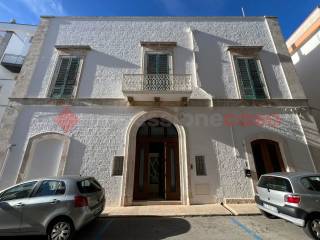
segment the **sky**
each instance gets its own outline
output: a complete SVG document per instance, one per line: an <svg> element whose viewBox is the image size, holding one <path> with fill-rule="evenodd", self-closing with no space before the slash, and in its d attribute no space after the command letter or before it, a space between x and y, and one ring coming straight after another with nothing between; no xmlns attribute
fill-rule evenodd
<svg viewBox="0 0 320 240"><path fill-rule="evenodd" d="M0 0L0 22L7 22L12 19L16 19L17 23L32 24L39 24L39 16L44 15L54 15L63 16L67 15L76 16L242 16L241 8L243 6L246 16L278 16L285 39L289 37L291 33L295 30L320 2L320 0Z"/></svg>

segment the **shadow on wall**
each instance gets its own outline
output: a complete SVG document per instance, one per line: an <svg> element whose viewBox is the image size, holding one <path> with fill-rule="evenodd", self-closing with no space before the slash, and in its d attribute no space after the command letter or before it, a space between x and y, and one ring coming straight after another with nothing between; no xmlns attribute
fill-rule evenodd
<svg viewBox="0 0 320 240"><path fill-rule="evenodd" d="M97 70L98 66L103 66L108 68L117 69L123 69L122 73L125 73L126 69L130 69L134 68L138 69L140 66L129 62L123 59L118 58L93 49L93 50L89 52L85 59L85 63L82 70L82 74L80 84L80 96L85 97L90 97L92 93L94 82L96 78ZM59 24L55 23L50 25L41 50L41 54L39 59L35 70L33 74L33 78L29 86L28 90L27 95L31 97L38 97L43 88L48 86L43 86L43 80L46 79L46 75L50 76L49 75L52 69L51 67L55 67L55 62L53 62L53 56L57 42L57 37L58 39L60 25L66 25L70 22L61 20ZM108 74L103 81L108 81ZM47 79L49 84L52 79ZM88 44L95 48L89 42ZM52 65L50 68L50 64Z"/></svg>
<svg viewBox="0 0 320 240"><path fill-rule="evenodd" d="M140 66L119 58L112 56L96 50L91 50L86 57L82 72L79 89L79 96L84 97L91 97L93 91L94 83L97 79L98 67L100 66L111 69L108 72L116 72L120 71L122 74L126 72L126 69L139 69ZM114 75L109 75L106 73L100 73L103 79L99 79L106 83L112 79L108 77L114 77Z"/></svg>
<svg viewBox="0 0 320 240"><path fill-rule="evenodd" d="M83 161L83 158L86 146L84 144L77 140L73 138L71 138L71 140L69 148L67 160L64 172L64 175L80 175L80 172Z"/></svg>
<svg viewBox="0 0 320 240"><path fill-rule="evenodd" d="M197 30L198 31L194 31L194 35L198 49L196 52L196 61L198 65L199 85L201 88L216 98L232 98L236 96L236 92L229 92L233 89L236 89L236 85L232 67L227 50L227 46L238 45L248 45L248 44L236 42ZM285 89L286 84L284 76L282 82L278 82L279 76L276 72L276 66L279 66L279 60L285 63L291 61L290 57L274 53L263 49L259 54L264 74L269 91L271 91L270 95L274 98L284 98L288 97L288 91L281 89Z"/></svg>

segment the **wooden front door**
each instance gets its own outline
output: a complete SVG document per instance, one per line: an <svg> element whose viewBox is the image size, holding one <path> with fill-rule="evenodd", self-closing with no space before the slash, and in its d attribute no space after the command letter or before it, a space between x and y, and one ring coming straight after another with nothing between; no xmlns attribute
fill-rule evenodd
<svg viewBox="0 0 320 240"><path fill-rule="evenodd" d="M258 179L262 174L274 172L284 172L285 168L282 157L279 145L277 142L271 140L263 139L258 139L260 140L256 140L251 143L254 160Z"/></svg>
<svg viewBox="0 0 320 240"><path fill-rule="evenodd" d="M180 182L179 169L178 148L177 139L167 139L146 138L140 139L137 143L136 152L135 173L134 188L134 200L180 200Z"/></svg>

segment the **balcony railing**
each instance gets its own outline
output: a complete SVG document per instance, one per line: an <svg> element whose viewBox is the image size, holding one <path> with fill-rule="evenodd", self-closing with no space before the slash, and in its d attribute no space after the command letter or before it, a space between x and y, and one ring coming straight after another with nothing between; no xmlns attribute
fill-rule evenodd
<svg viewBox="0 0 320 240"><path fill-rule="evenodd" d="M123 82L122 87L122 91L125 93L144 93L148 94L153 93L191 93L192 89L191 76L190 74L124 74Z"/></svg>
<svg viewBox="0 0 320 240"><path fill-rule="evenodd" d="M22 66L24 61L25 57L21 55L9 54L4 54L3 58L2 59L1 64L9 70L16 73L20 72Z"/></svg>

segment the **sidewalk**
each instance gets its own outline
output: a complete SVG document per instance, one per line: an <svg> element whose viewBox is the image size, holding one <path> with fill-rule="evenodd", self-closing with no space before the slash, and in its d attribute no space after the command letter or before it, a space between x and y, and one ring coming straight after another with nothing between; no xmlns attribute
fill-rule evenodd
<svg viewBox="0 0 320 240"><path fill-rule="evenodd" d="M205 204L203 205L192 205L188 206L184 205L161 205L139 206L115 207L106 207L102 215L103 217L112 216L219 216L242 215L256 215L260 213L254 204L230 204L225 207L219 204Z"/></svg>

